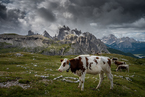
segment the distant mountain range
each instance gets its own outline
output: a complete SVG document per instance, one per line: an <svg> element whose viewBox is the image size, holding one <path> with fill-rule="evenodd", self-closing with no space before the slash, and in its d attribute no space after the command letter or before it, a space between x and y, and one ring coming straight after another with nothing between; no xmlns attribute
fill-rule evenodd
<svg viewBox="0 0 145 97"><path fill-rule="evenodd" d="M122 37L122 38L118 38L114 35L113 34L110 34L109 36L105 36L101 39L105 44L112 45L112 44L116 44L119 45L119 44L124 44L124 45L120 45L120 47L119 48L121 48L121 46L124 48L129 48L129 47L132 47L131 43L137 43L138 41L135 40L135 39L132 38L129 38L129 37ZM125 44L126 43L126 44Z"/></svg>
<svg viewBox="0 0 145 97"><path fill-rule="evenodd" d="M64 26L59 28L59 33L53 37L52 38L46 30L45 32L44 30L43 35L36 34L32 31L30 30L28 31L28 35L24 36L15 34L1 34L0 37L0 47L1 51L4 50L11 48L19 48L20 52L21 51L20 49L21 47L22 51L34 52L38 52L42 54L49 55L71 55L88 54L105 53L109 53L109 52L106 45L99 39L98 39L93 35L91 33L87 32L82 33L82 32L76 29L71 30L68 26ZM11 51L12 53L12 50Z"/></svg>
<svg viewBox="0 0 145 97"><path fill-rule="evenodd" d="M145 42L136 41L135 39L127 37L117 38L115 35L111 34L108 36L106 36L101 39L102 43L103 42L110 48L116 49L127 53L138 54L143 55L141 56L145 56Z"/></svg>
<svg viewBox="0 0 145 97"><path fill-rule="evenodd" d="M137 54L144 55L145 57L145 50L144 52L145 46L145 42L140 42L128 37L118 38L112 34L108 36L103 37L102 39L98 39L92 34L88 32L86 32L82 33L81 30L73 29L72 30L67 26L64 25L57 30L59 30L58 35L53 36L55 37L50 36L48 32L46 31L43 32L43 35L39 35L38 33L34 33L33 31L29 30L27 35L18 35L14 33L6 34L1 34L0 37L0 53L3 52L12 52L17 50L21 51L34 52L43 54L48 55L72 55L87 54L106 53L113 53L125 55L134 57L135 56L131 54Z"/></svg>

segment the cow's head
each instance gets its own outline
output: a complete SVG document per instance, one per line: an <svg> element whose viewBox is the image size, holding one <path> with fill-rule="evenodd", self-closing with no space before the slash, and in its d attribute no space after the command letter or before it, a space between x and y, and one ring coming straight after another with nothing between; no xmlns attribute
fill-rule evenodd
<svg viewBox="0 0 145 97"><path fill-rule="evenodd" d="M118 58L112 58L113 63L114 62L118 60Z"/></svg>
<svg viewBox="0 0 145 97"><path fill-rule="evenodd" d="M66 57L64 60L59 60L61 61L61 65L58 70L58 71L63 72L61 71L65 71L69 69L69 61Z"/></svg>

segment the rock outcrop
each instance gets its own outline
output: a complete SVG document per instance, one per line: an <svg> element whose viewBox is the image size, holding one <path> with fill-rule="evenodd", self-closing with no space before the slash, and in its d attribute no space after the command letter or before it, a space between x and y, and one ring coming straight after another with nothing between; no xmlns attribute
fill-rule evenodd
<svg viewBox="0 0 145 97"><path fill-rule="evenodd" d="M59 40L63 40L66 35L70 34L70 28L65 26L64 24L64 26L59 28L59 33L57 37Z"/></svg>
<svg viewBox="0 0 145 97"><path fill-rule="evenodd" d="M67 44L72 44L71 46L72 50L71 48L68 52L69 54L71 53L86 54L90 54L103 53L101 52L105 53L109 53L109 51L107 49L106 45L99 39L98 39L93 35L88 32L84 33L81 33L83 34L79 36L75 34L70 34L66 36L65 37L63 40L64 43Z"/></svg>

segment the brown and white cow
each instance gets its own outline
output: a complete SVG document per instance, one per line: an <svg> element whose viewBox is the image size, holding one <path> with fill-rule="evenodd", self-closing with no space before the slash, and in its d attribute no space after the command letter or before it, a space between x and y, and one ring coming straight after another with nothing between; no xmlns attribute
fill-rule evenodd
<svg viewBox="0 0 145 97"><path fill-rule="evenodd" d="M129 65L119 65L116 70L116 71L125 69L125 70L129 72Z"/></svg>
<svg viewBox="0 0 145 97"><path fill-rule="evenodd" d="M127 63L119 61L114 61L114 64L118 67L120 65L125 65Z"/></svg>
<svg viewBox="0 0 145 97"><path fill-rule="evenodd" d="M91 74L99 74L99 78L100 78L98 86L95 88L97 89L99 88L104 78L104 73L106 73L106 75L107 75L109 79L111 84L110 89L113 89L113 75L111 73L111 59L109 57L99 56L82 55L81 55L79 55L79 56L69 60L66 58L63 60L61 60L61 65L58 70L58 71L63 72L61 71L66 71L67 69L67 72L70 68L71 72L72 72L77 75L79 76L79 83L78 87L81 87L82 92L84 90L84 86L85 78L86 73Z"/></svg>

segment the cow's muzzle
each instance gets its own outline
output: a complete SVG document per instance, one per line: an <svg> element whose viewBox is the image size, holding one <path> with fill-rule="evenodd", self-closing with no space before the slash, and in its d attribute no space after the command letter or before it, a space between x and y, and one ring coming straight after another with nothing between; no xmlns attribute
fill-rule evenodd
<svg viewBox="0 0 145 97"><path fill-rule="evenodd" d="M59 72L63 72L59 69L58 70Z"/></svg>

